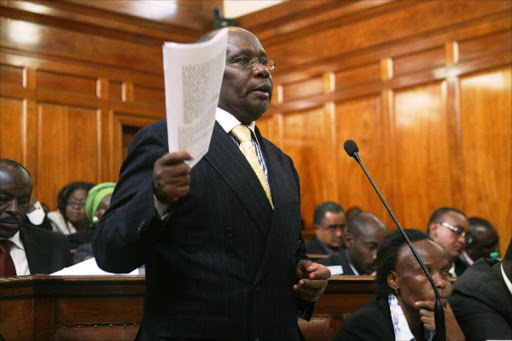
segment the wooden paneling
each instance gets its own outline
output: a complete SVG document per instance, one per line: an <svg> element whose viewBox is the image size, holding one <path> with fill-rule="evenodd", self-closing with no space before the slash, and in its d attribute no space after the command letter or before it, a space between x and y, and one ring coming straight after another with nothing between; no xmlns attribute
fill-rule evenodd
<svg viewBox="0 0 512 341"><path fill-rule="evenodd" d="M496 70L468 75L460 79L462 145L464 165L464 197L466 213L470 215L484 217L493 223L499 231L501 252L504 253L508 244L512 237L512 200L511 196L512 188L512 95L511 68L503 68Z"/></svg>
<svg viewBox="0 0 512 341"><path fill-rule="evenodd" d="M23 118L24 116L23 101L19 99L5 98L0 98L0 157L13 159L21 163L25 163L23 150L24 146L23 135Z"/></svg>
<svg viewBox="0 0 512 341"><path fill-rule="evenodd" d="M283 128L281 140L281 147L293 160L295 166L300 172L302 211L303 218L307 221L312 219L314 209L318 203L326 198L337 198L337 189L334 171L335 158L334 154L331 116L324 107L310 109L306 112L287 113L283 118Z"/></svg>
<svg viewBox="0 0 512 341"><path fill-rule="evenodd" d="M259 37L269 56L276 60L277 66L272 72L275 92L270 108L258 122L260 132L293 158L301 179L303 217L309 234L312 230L312 211L323 200L339 201L346 208L355 204L380 216L391 229L394 225L359 167L341 148L345 139L353 139L358 143L363 161L403 226L424 229L431 212L443 205L457 206L471 215L480 215L496 224L502 238L502 253L511 235L512 217L511 95L510 78L512 67L512 2L508 0L456 1L379 0L345 1L317 0L313 1L290 1L236 19L239 25L252 31ZM129 141L137 129L165 116L161 45L165 41L193 41L211 28L210 12L220 1L181 1L163 4L156 13L154 5L139 8L135 3L116 6L116 1L72 0L60 1L40 0L36 2L0 0L0 120L0 153L24 163L34 176L35 194L53 203L61 182L75 175L96 181L115 181Z"/></svg>
<svg viewBox="0 0 512 341"><path fill-rule="evenodd" d="M38 119L39 123L37 160L42 160L37 165L39 181L34 186L37 193L42 193L49 188L51 193L56 193L63 186L71 182L79 180L94 183L98 182L98 162L101 158L97 149L98 130L97 113L94 109L61 106L49 104L40 104L38 108ZM42 194L38 199L51 205L56 205L56 197L48 197Z"/></svg>
<svg viewBox="0 0 512 341"><path fill-rule="evenodd" d="M451 166L451 158L447 150L446 101L444 84L436 82L402 90L396 92L394 100L394 111L393 122L394 140L392 145L395 149L396 161L396 191L393 195L400 199L395 204L397 215L406 227L425 230L429 215L434 211L433 207L450 206L460 206L453 201L451 194L452 190L448 171ZM415 188L410 188L413 183Z"/></svg>
<svg viewBox="0 0 512 341"><path fill-rule="evenodd" d="M335 127L336 137L336 155L338 156L336 165L338 196L336 201L340 202L345 209L355 206L365 209L372 207L372 211L380 217L384 217L385 209L374 204L379 197L373 191L363 171L354 159L348 156L344 150L343 145L346 140L355 140L360 150L360 156L365 166L372 176L387 199L392 204L391 182L386 181L392 173L389 167L389 157L386 157L386 147L387 143L384 139L385 125L383 120L380 96L369 96L336 103L336 123Z"/></svg>

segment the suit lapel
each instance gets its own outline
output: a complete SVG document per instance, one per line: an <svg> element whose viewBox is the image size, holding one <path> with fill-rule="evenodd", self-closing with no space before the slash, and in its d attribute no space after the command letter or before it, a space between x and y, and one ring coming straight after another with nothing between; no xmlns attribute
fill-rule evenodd
<svg viewBox="0 0 512 341"><path fill-rule="evenodd" d="M233 141L216 121L208 153L204 157L226 182L246 208L249 214L256 223L260 232L266 233L270 222L267 218L269 214L269 210L272 210L265 193L256 175L246 159Z"/></svg>
<svg viewBox="0 0 512 341"><path fill-rule="evenodd" d="M20 235L24 246L29 268L31 274L40 273L48 273L49 270L47 262L44 261L48 259L48 254L45 249L45 246L40 243L36 240L31 232L31 228L22 226Z"/></svg>

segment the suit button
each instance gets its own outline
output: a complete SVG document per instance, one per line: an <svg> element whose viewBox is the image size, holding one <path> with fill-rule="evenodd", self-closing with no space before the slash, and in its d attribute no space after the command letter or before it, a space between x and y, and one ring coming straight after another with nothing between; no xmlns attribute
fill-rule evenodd
<svg viewBox="0 0 512 341"><path fill-rule="evenodd" d="M230 227L226 227L224 230L224 236L228 238L231 238L233 235L233 229Z"/></svg>
<svg viewBox="0 0 512 341"><path fill-rule="evenodd" d="M143 228L144 228L145 223L146 225L146 220L141 220L143 221L140 221L138 226L137 228L139 233L141 233Z"/></svg>

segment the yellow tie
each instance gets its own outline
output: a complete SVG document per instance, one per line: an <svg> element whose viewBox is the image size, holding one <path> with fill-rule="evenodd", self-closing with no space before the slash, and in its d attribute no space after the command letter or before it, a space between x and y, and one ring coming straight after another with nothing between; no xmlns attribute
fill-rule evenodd
<svg viewBox="0 0 512 341"><path fill-rule="evenodd" d="M246 126L242 125L238 125L232 130L232 134L237 138L240 143L240 149L254 171L258 178L266 194L272 209L274 208L272 201L270 190L267 180L257 156L253 144L250 130Z"/></svg>

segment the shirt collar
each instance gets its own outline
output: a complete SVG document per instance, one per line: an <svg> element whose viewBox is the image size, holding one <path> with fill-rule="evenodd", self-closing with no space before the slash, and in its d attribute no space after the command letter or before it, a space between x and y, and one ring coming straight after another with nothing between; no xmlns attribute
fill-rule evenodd
<svg viewBox="0 0 512 341"><path fill-rule="evenodd" d="M216 120L226 132L226 133L230 133L232 129L241 124L242 124L240 121L231 114L224 110L218 107L217 106L216 115ZM254 121L247 125L247 126L252 132L255 137L255 123Z"/></svg>
<svg viewBox="0 0 512 341"><path fill-rule="evenodd" d="M463 251L462 255L469 265L472 265L474 262L467 253L466 251Z"/></svg>
<svg viewBox="0 0 512 341"><path fill-rule="evenodd" d="M506 274L504 270L503 263L502 261L501 266L501 272L504 280L511 294L512 294L512 284L511 280Z"/></svg>
<svg viewBox="0 0 512 341"><path fill-rule="evenodd" d="M449 272L453 277L457 277L457 275L455 269L455 263L454 261L451 265L451 269L450 267Z"/></svg>
<svg viewBox="0 0 512 341"><path fill-rule="evenodd" d="M24 247L22 241L21 243L20 232L19 230L17 233L10 238L6 239L9 240L14 244L12 245L14 245L20 249L24 250Z"/></svg>
<svg viewBox="0 0 512 341"><path fill-rule="evenodd" d="M395 340L415 341L414 336L410 330L407 320L398 300L394 294L390 294L388 297L388 301L390 309L392 322L395 335ZM425 340L432 341L435 334L429 331L429 330L425 329Z"/></svg>

